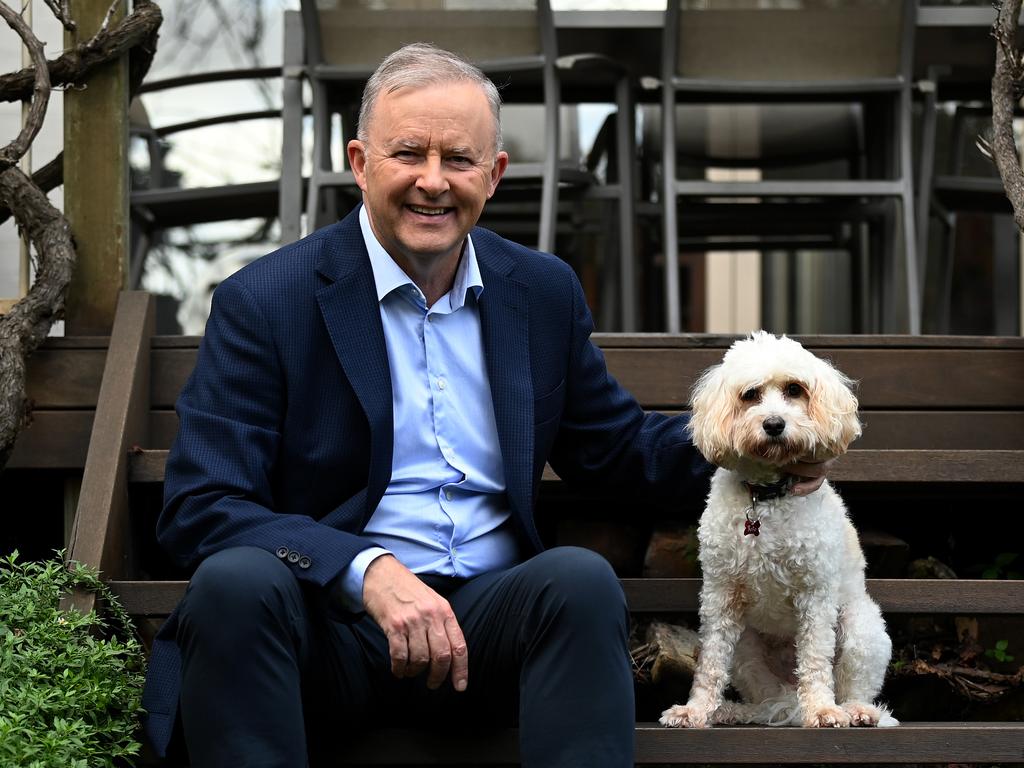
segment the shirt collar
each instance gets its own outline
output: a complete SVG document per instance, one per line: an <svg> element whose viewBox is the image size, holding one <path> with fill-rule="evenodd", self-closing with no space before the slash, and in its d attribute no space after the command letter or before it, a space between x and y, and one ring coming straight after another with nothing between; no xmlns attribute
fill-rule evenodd
<svg viewBox="0 0 1024 768"><path fill-rule="evenodd" d="M359 213L359 222L369 257L374 278L378 302L382 302L389 293L409 285L422 301L422 294L412 280L392 258L378 241L371 227L366 207L362 206ZM484 288L471 236L467 234L465 246L451 289L447 295L449 310L453 312L465 305L468 289L472 289L477 300ZM439 304L446 303L443 296Z"/></svg>

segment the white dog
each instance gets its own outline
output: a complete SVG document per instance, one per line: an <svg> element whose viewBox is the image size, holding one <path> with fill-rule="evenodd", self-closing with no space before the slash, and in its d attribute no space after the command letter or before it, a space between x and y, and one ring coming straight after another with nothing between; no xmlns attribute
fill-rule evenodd
<svg viewBox="0 0 1024 768"><path fill-rule="evenodd" d="M759 331L730 347L721 364L706 370L694 389L690 427L695 445L718 468L697 533L704 580L700 598L700 652L688 703L665 709L659 722L668 726L705 727L713 723L747 722L825 727L898 725L875 700L881 688L892 649L879 608L865 592L865 557L841 499L827 482L810 496L788 495L789 480L779 469L795 461L818 461L841 455L861 431L850 379L791 339ZM722 694L730 681L743 698L743 703L725 701Z"/></svg>

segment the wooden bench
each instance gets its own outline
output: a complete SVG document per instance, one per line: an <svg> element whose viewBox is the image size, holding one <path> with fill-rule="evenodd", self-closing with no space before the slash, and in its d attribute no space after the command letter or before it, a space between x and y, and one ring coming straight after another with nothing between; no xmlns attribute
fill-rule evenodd
<svg viewBox="0 0 1024 768"><path fill-rule="evenodd" d="M959 507L978 521L989 514L1011 532L1005 509L1018 508L1024 474L1024 338L821 336L800 339L858 381L865 434L832 473L857 521L874 513L913 524L914 515L933 515L935 504ZM153 305L145 293L124 293L103 365L96 354L78 355L71 369L58 351L78 349L72 340L51 343L32 362L37 409L101 376L70 553L71 559L100 566L129 612L141 620L158 621L171 611L184 591L187 577L160 563L151 534L166 454L176 429L173 401L195 363L198 338L152 336ZM655 722L636 724L636 763L878 763L979 762L1024 763L1024 724L1017 722L913 722L896 729L810 729L743 727L691 731L660 728ZM605 352L610 370L646 407L669 411L684 409L690 387L701 370L718 361L733 337L601 334L594 338ZM408 729L383 728L368 733L339 761L343 764L506 764L518 761L515 729L438 734ZM887 614L1024 614L1024 581L871 579L868 588ZM620 573L631 611L637 615L696 611L699 579L639 579ZM85 417L56 409L45 419L50 441L76 442L81 431L61 428ZM548 470L541 499L557 506L590 505L596 500L567 492ZM90 595L76 595L69 601L84 609L92 606Z"/></svg>

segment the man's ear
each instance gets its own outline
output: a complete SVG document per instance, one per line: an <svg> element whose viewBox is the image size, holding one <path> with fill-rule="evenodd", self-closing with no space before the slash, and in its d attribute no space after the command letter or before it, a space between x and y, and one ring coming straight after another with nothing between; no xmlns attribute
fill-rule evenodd
<svg viewBox="0 0 1024 768"><path fill-rule="evenodd" d="M365 175L366 157L366 148L363 142L353 138L347 145L347 154L349 162L349 166L352 170L357 184L362 191L366 191Z"/></svg>
<svg viewBox="0 0 1024 768"><path fill-rule="evenodd" d="M508 153L504 151L499 151L496 156L495 161L490 174L490 185L487 197L489 199L493 196L502 177L508 165L509 161Z"/></svg>

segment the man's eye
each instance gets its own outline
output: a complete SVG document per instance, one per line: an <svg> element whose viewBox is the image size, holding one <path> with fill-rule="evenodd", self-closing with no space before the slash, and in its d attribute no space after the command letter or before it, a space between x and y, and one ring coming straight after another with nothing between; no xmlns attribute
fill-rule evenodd
<svg viewBox="0 0 1024 768"><path fill-rule="evenodd" d="M452 156L448 158L448 162L454 165L461 166L465 166L472 165L472 160L465 156Z"/></svg>
<svg viewBox="0 0 1024 768"><path fill-rule="evenodd" d="M746 402L750 402L755 401L759 398L759 388L750 388L741 393L741 400Z"/></svg>
<svg viewBox="0 0 1024 768"><path fill-rule="evenodd" d="M789 383L786 388L786 392L787 396L793 398L797 398L803 395L804 391L803 387L799 384L795 383Z"/></svg>

